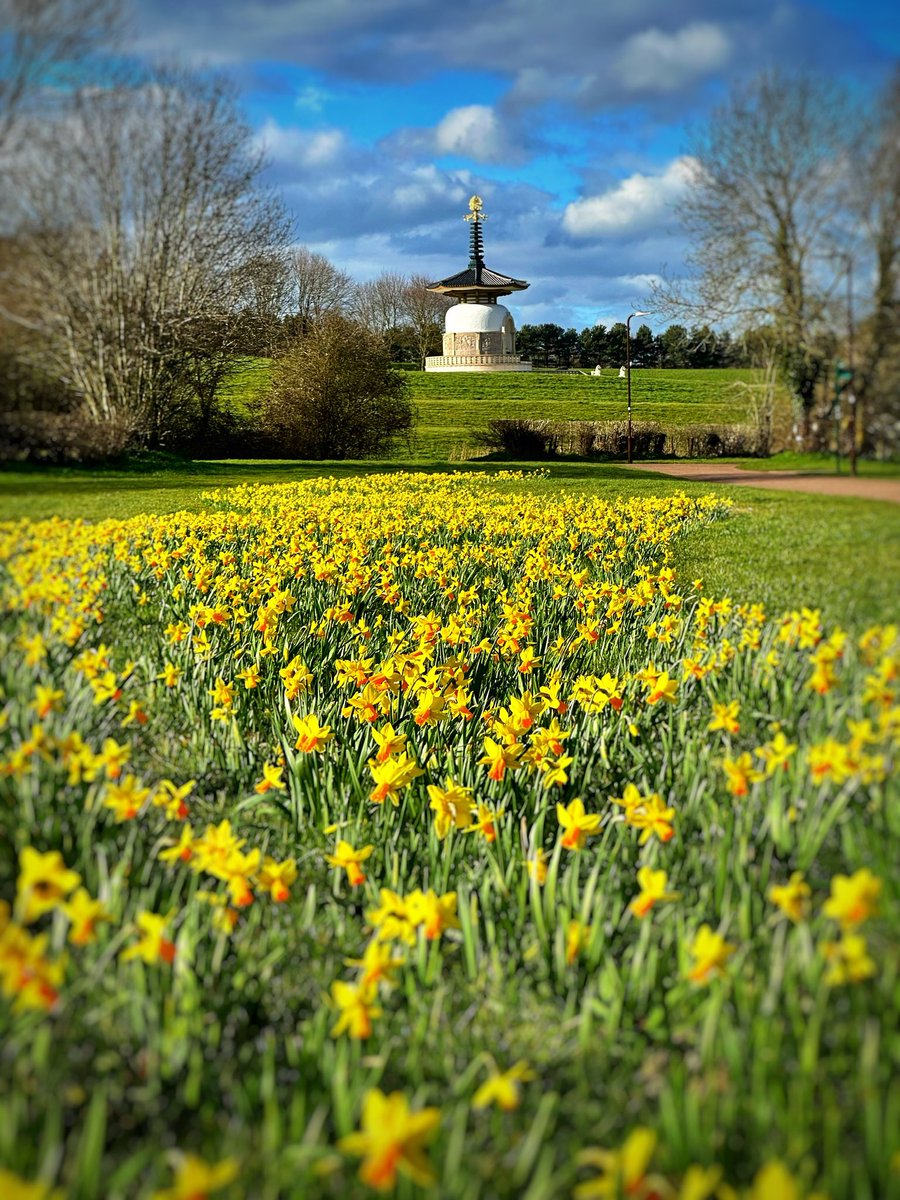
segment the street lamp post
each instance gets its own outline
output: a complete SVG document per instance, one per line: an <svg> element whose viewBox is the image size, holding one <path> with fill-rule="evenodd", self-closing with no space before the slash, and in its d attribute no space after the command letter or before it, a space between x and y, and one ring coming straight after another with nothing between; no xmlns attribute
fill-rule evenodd
<svg viewBox="0 0 900 1200"><path fill-rule="evenodd" d="M851 373L851 381L848 396L850 411L850 469L853 476L857 476L857 423L856 400L853 384L852 374L854 370L854 325L853 302L853 258L849 253L846 258L847 276L847 295L846 300L847 306L848 368Z"/></svg>
<svg viewBox="0 0 900 1200"><path fill-rule="evenodd" d="M833 256L842 264L846 280L846 297L847 343L846 360L835 363L835 395L834 404L836 469L840 474L841 434L841 405L842 395L846 391L849 408L850 449L849 454L851 474L855 476L857 472L857 404L854 389L854 344L855 338L853 296L853 255L846 251L836 251Z"/></svg>
<svg viewBox="0 0 900 1200"><path fill-rule="evenodd" d="M630 329L630 323L633 318L649 315L649 312L640 310L631 313L628 317L626 323L626 365L628 422L627 433L627 461L630 465L633 461L632 438L632 407L631 374Z"/></svg>

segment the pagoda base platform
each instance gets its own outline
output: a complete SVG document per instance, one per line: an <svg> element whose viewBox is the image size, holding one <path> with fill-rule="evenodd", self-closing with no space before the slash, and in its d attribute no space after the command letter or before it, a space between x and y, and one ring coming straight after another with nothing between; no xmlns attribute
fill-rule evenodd
<svg viewBox="0 0 900 1200"><path fill-rule="evenodd" d="M458 356L441 355L437 356L430 356L425 359L425 372L483 372L530 372L533 365L529 362L523 361L516 356L505 354L486 354L484 355Z"/></svg>

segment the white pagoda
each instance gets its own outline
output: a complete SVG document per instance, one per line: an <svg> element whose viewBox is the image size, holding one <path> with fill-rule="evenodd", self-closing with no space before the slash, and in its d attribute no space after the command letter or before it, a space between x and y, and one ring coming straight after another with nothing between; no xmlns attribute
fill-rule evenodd
<svg viewBox="0 0 900 1200"><path fill-rule="evenodd" d="M439 372L466 372L531 371L531 363L522 361L516 354L514 321L508 309L497 302L499 297L528 288L528 283L493 271L484 265L482 223L486 219L481 198L473 195L469 202L469 213L465 218L471 226L469 267L455 275L428 285L427 289L453 297L457 302L446 311L443 354L425 358L425 370Z"/></svg>

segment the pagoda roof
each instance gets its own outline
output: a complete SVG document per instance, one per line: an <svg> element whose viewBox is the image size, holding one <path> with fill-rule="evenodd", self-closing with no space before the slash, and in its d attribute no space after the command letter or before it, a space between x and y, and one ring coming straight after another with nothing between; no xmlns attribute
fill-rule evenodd
<svg viewBox="0 0 900 1200"><path fill-rule="evenodd" d="M466 269L454 275L427 285L428 290L447 293L458 292L469 292L481 290L485 292L507 294L512 291L523 290L530 285L525 281L513 278L494 271L482 264L470 265Z"/></svg>
<svg viewBox="0 0 900 1200"><path fill-rule="evenodd" d="M466 269L452 276L426 285L428 290L448 294L456 294L466 299L475 299L480 295L493 298L529 287L529 283L491 270L484 264L482 224L486 217L482 210L482 199L478 196L472 196L469 202L469 213L464 219L470 223L471 238L469 263Z"/></svg>

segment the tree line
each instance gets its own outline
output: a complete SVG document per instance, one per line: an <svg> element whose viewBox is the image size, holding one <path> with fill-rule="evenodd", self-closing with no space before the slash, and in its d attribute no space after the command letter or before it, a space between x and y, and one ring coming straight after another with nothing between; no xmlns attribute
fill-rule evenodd
<svg viewBox="0 0 900 1200"><path fill-rule="evenodd" d="M655 336L646 323L631 332L631 365L646 368L691 368L744 367L756 365L758 337L733 337L729 331L715 331L707 325L688 327L674 323ZM565 329L557 324L522 325L518 333L518 350L521 356L542 367L570 368L619 367L626 363L626 323L618 322L607 328L599 324L578 331L573 328Z"/></svg>

